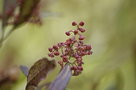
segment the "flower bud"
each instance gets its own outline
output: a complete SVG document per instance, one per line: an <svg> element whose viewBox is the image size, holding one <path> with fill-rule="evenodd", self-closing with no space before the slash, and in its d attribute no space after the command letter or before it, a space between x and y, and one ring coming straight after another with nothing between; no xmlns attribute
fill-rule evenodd
<svg viewBox="0 0 136 90"><path fill-rule="evenodd" d="M82 20L79 24L80 26L84 26L84 22Z"/></svg>
<svg viewBox="0 0 136 90"><path fill-rule="evenodd" d="M75 22L76 21L72 22L72 26L76 26L78 24Z"/></svg>

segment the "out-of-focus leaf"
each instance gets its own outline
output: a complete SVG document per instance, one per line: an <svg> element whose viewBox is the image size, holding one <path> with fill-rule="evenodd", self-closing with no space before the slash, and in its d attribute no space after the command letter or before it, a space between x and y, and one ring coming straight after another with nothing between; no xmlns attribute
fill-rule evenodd
<svg viewBox="0 0 136 90"><path fill-rule="evenodd" d="M13 12L15 8L18 4L17 5L17 0L3 0L4 4L3 2L3 7L2 20L2 26L4 29L7 24L8 20L11 16L11 15L6 14L9 13L13 13Z"/></svg>
<svg viewBox="0 0 136 90"><path fill-rule="evenodd" d="M72 73L69 65L66 65L59 74L54 81L50 84L49 89L50 90L64 90L66 87L72 75Z"/></svg>
<svg viewBox="0 0 136 90"><path fill-rule="evenodd" d="M26 66L21 65L20 68L23 73L26 77L28 76L29 68Z"/></svg>
<svg viewBox="0 0 136 90"><path fill-rule="evenodd" d="M34 9L36 9L38 5L41 0L24 0L22 4L20 5L20 9L18 17L15 23L13 28L16 28L21 25L25 22L29 20L33 13Z"/></svg>
<svg viewBox="0 0 136 90"><path fill-rule="evenodd" d="M56 65L55 60L51 60L50 62L47 58L42 58L44 59L39 60L30 68L27 78L27 83L26 90L35 90L33 89L37 88L38 85L41 80L47 76L48 72L54 69Z"/></svg>

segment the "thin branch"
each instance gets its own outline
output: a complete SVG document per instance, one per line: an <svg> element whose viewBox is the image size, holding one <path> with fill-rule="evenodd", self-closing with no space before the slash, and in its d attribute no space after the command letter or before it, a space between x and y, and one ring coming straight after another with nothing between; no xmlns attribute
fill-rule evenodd
<svg viewBox="0 0 136 90"><path fill-rule="evenodd" d="M2 35L0 41L0 48L1 48L3 43L11 34L15 29L13 27L4 37L5 31L6 30L2 30Z"/></svg>

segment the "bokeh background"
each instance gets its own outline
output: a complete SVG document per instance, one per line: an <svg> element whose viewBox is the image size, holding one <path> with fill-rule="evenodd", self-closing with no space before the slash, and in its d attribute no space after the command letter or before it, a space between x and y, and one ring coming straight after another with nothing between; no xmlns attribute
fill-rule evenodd
<svg viewBox="0 0 136 90"><path fill-rule="evenodd" d="M43 25L41 26L30 24L26 24L24 25L14 32L12 34L4 44L4 45L0 50L0 69L4 69L4 71L8 71L12 67L16 66L25 65L29 67L34 64L37 60L44 57L48 57L48 48L57 43L63 41L68 37L64 34L66 30L75 29L71 25L72 20L78 22L83 21L86 23L84 27L88 30L85 34L86 38L85 42L92 45L93 49L93 55L84 57L84 70L81 75L76 77L72 77L68 86L68 90L136 90L136 0L50 0L45 6L42 11L48 15L43 17ZM26 78L18 68L17 71L12 71L18 73L12 78L17 78L16 82L8 83L4 85L0 85L0 90L24 90L26 83ZM47 80L53 80L58 72L58 68L54 72L49 75ZM0 6L2 9L2 0L0 2Z"/></svg>

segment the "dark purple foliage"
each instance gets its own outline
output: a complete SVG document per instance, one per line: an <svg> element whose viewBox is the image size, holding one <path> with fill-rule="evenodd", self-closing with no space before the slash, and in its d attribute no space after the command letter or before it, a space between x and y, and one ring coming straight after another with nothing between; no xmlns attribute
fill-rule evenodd
<svg viewBox="0 0 136 90"><path fill-rule="evenodd" d="M50 90L64 90L66 87L72 75L72 72L69 65L68 64L64 66L64 67L58 75L54 81L50 84L49 89Z"/></svg>
<svg viewBox="0 0 136 90"><path fill-rule="evenodd" d="M26 77L28 76L29 68L26 66L21 65L20 68L23 73Z"/></svg>

